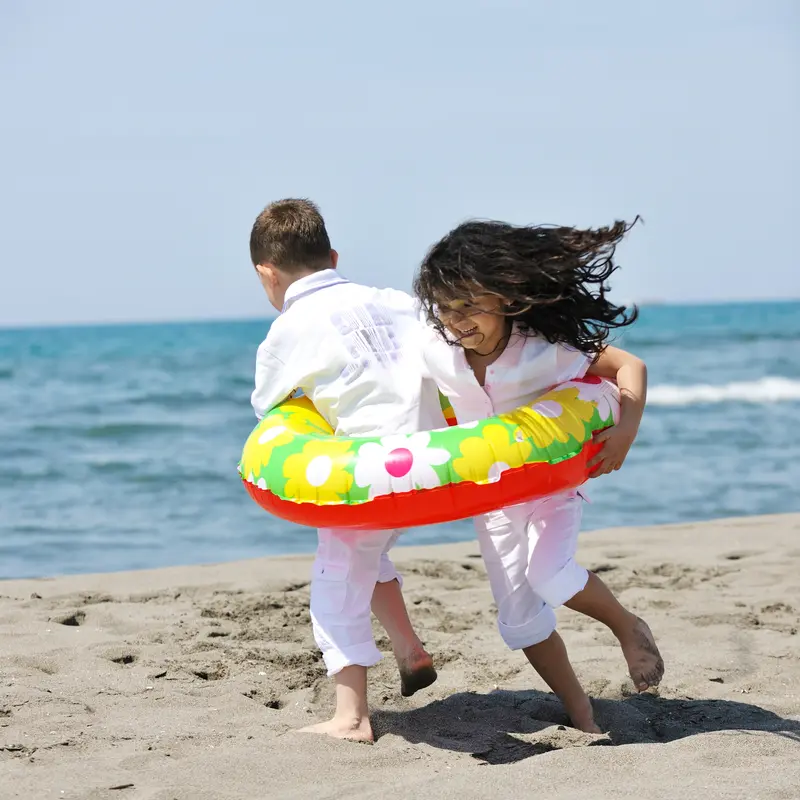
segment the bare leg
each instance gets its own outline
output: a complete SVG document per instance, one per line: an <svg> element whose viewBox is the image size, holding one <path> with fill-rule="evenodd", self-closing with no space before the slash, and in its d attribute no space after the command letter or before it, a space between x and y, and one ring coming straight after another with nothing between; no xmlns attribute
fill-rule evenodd
<svg viewBox="0 0 800 800"><path fill-rule="evenodd" d="M601 579L590 571L586 587L565 604L569 608L599 621L608 626L619 641L629 669L630 674L637 691L641 692L658 685L664 675L664 663L649 627L643 620L623 607Z"/></svg>
<svg viewBox="0 0 800 800"><path fill-rule="evenodd" d="M368 714L367 693L367 668L359 665L351 665L344 668L334 676L336 687L336 708L334 716L331 720L302 728L299 732L305 732L326 734L332 737L372 743L374 739Z"/></svg>
<svg viewBox="0 0 800 800"><path fill-rule="evenodd" d="M580 684L569 660L565 645L559 634L554 631L547 639L540 643L524 648L523 652L537 672L561 701L574 726L580 730L590 733L602 733L594 721L591 701Z"/></svg>
<svg viewBox="0 0 800 800"><path fill-rule="evenodd" d="M401 695L408 697L432 684L438 678L431 656L426 652L411 624L399 582L393 579L392 581L377 583L372 598L372 611L385 629L390 639L401 677Z"/></svg>

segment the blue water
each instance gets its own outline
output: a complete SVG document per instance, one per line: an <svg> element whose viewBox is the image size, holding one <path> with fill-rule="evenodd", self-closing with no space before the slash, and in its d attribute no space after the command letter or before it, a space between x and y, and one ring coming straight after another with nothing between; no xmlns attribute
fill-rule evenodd
<svg viewBox="0 0 800 800"><path fill-rule="evenodd" d="M0 330L0 578L116 570L219 561L314 549L315 532L269 517L248 498L235 470L242 444L254 423L249 403L255 351L267 328L267 322L218 323ZM800 302L696 307L647 306L621 343L647 360L650 370L651 398L638 440L623 470L590 484L592 503L586 506L585 529L800 510ZM461 522L410 531L405 543L428 543L470 538L471 523Z"/></svg>

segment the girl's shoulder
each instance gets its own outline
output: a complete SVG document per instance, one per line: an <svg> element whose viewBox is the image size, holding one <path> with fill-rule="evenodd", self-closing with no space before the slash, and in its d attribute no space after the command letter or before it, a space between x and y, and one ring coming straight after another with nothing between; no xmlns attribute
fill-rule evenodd
<svg viewBox="0 0 800 800"><path fill-rule="evenodd" d="M519 349L520 354L514 373L515 378L523 385L531 385L537 391L543 391L550 387L560 383L582 377L590 365L592 359L584 353L562 343L552 343L543 337L535 335L526 335Z"/></svg>
<svg viewBox="0 0 800 800"><path fill-rule="evenodd" d="M541 335L531 331L523 331L515 323L512 335L512 340L517 342L517 346L526 358L534 358L546 354L571 354L586 355L577 350L569 345L560 342L554 343L551 342Z"/></svg>
<svg viewBox="0 0 800 800"><path fill-rule="evenodd" d="M508 346L519 353L519 357L521 361L529 361L537 359L548 354L554 354L558 349L560 345L552 343L542 336L533 332L521 330L515 323Z"/></svg>

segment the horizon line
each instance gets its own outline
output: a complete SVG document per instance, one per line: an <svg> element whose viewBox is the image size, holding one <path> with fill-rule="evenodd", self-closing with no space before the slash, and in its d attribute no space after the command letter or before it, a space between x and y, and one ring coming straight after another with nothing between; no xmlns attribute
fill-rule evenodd
<svg viewBox="0 0 800 800"><path fill-rule="evenodd" d="M45 322L39 321L15 323L10 325L0 324L0 331L37 330L72 328L90 328L189 325L270 322L280 315L273 311L263 316L221 317L191 317L111 320L84 320ZM743 299L696 299L679 301L654 298L621 302L621 305L630 306L635 305L640 308L667 307L694 307L736 305L787 304L800 302L800 296L795 297Z"/></svg>

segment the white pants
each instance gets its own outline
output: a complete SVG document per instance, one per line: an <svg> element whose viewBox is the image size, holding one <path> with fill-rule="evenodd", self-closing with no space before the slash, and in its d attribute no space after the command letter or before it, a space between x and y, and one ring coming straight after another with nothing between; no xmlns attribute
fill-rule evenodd
<svg viewBox="0 0 800 800"><path fill-rule="evenodd" d="M371 602L376 583L401 579L387 553L402 531L358 531L339 529L318 529L318 546L312 574L310 610L315 640L322 653L330 677L350 665L374 666L382 657L374 642L371 623Z"/></svg>
<svg viewBox="0 0 800 800"><path fill-rule="evenodd" d="M545 641L557 627L554 608L564 604L585 587L589 572L574 561L582 513L582 498L573 490L488 513L475 519L475 527L498 613L498 628L505 643L512 649L520 649Z"/></svg>

